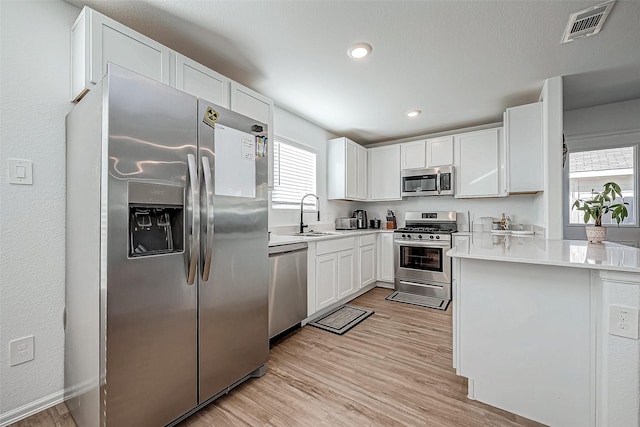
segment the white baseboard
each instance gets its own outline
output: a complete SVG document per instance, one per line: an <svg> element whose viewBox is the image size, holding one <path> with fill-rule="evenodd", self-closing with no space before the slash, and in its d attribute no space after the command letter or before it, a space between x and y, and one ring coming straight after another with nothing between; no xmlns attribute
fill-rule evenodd
<svg viewBox="0 0 640 427"><path fill-rule="evenodd" d="M62 390L44 397L7 412L0 414L0 427L5 427L11 424L35 414L41 411L56 405L64 401L64 393Z"/></svg>

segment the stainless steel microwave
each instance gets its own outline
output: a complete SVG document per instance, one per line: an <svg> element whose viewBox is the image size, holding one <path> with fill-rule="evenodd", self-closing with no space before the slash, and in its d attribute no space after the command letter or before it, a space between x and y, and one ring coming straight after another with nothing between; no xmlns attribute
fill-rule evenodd
<svg viewBox="0 0 640 427"><path fill-rule="evenodd" d="M441 166L427 169L412 169L402 171L402 197L415 196L454 195L454 166Z"/></svg>

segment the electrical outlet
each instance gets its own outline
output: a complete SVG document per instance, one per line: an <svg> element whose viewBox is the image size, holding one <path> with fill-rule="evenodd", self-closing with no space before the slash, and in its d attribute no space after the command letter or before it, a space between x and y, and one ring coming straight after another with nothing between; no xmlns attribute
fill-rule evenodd
<svg viewBox="0 0 640 427"><path fill-rule="evenodd" d="M34 359L34 336L29 336L14 340L9 342L10 350L10 366L14 366L20 364L30 361Z"/></svg>
<svg viewBox="0 0 640 427"><path fill-rule="evenodd" d="M617 306L609 306L609 334L635 339L639 339L639 310L636 308Z"/></svg>

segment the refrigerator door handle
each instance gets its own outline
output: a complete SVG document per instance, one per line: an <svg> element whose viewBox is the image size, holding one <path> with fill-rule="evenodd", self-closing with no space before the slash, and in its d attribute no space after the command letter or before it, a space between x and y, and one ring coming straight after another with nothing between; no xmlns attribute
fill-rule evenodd
<svg viewBox="0 0 640 427"><path fill-rule="evenodd" d="M191 197L192 220L191 225L191 229L189 235L190 250L189 254L187 278L187 285L193 285L195 281L199 255L199 242L198 235L200 228L199 203L199 186L196 160L194 154L188 154L187 159L189 174Z"/></svg>
<svg viewBox="0 0 640 427"><path fill-rule="evenodd" d="M214 227L213 190L213 186L210 163L208 156L202 156L202 162L204 179L205 183L206 201L206 245L202 275L203 281L207 281L209 278L211 267L213 244Z"/></svg>

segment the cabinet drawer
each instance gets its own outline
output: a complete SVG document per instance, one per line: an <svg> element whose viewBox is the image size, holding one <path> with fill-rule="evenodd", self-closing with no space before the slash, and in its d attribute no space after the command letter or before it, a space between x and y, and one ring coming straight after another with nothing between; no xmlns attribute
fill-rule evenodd
<svg viewBox="0 0 640 427"><path fill-rule="evenodd" d="M339 239L323 241L318 242L316 248L316 255L320 255L347 250L354 249L355 245L355 240L354 236L349 238Z"/></svg>
<svg viewBox="0 0 640 427"><path fill-rule="evenodd" d="M376 234L368 234L370 235L366 235L360 236L360 247L368 245L375 244L376 240Z"/></svg>

